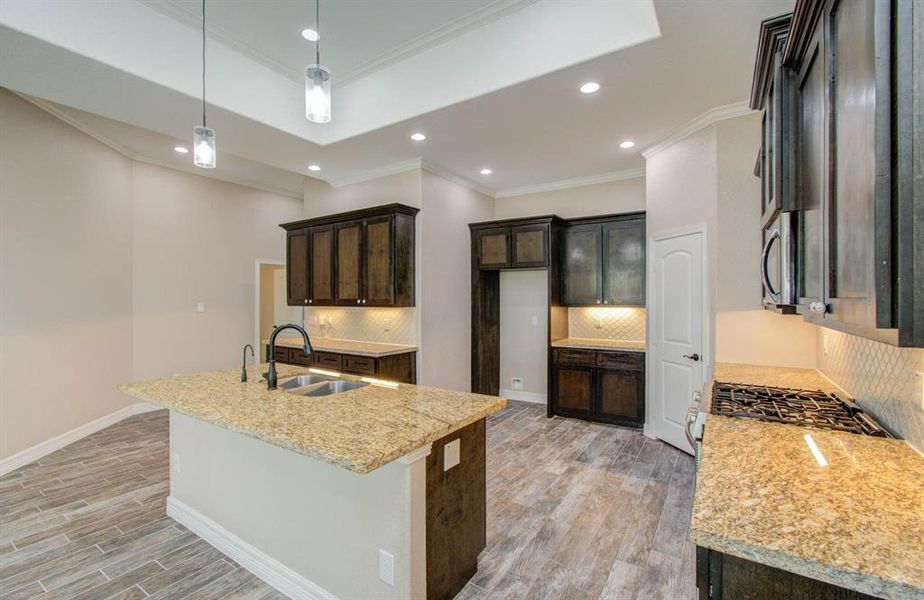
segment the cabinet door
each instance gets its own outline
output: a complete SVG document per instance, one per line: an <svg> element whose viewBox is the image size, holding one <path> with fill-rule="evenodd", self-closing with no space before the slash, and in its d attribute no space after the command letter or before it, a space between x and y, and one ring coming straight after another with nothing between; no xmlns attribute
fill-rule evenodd
<svg viewBox="0 0 924 600"><path fill-rule="evenodd" d="M643 371L638 371L599 369L597 375L595 414L602 419L628 424L644 424L644 394Z"/></svg>
<svg viewBox="0 0 924 600"><path fill-rule="evenodd" d="M564 258L562 267L563 285L563 300L565 305L594 305L602 303L602 245L601 240L603 228L599 225L579 225L564 229Z"/></svg>
<svg viewBox="0 0 924 600"><path fill-rule="evenodd" d="M349 305L356 306L360 304L362 296L362 251L363 225L362 221L352 221L336 225L335 229L336 239L336 295L338 305Z"/></svg>
<svg viewBox="0 0 924 600"><path fill-rule="evenodd" d="M548 266L549 232L549 227L545 225L526 225L522 226L511 227L510 232L512 258L511 266L515 268L534 267L541 267Z"/></svg>
<svg viewBox="0 0 924 600"><path fill-rule="evenodd" d="M567 415L590 416L593 411L594 369L589 367L559 365L554 368L552 374L553 382L553 408L556 412Z"/></svg>
<svg viewBox="0 0 924 600"><path fill-rule="evenodd" d="M646 264L645 259L645 220L632 220L611 223L603 226L604 261L603 282L603 304L643 306L645 303Z"/></svg>
<svg viewBox="0 0 924 600"><path fill-rule="evenodd" d="M509 229L505 227L488 229L480 230L476 238L478 246L476 250L479 258L479 267L485 269L500 269L510 267L509 246L508 239Z"/></svg>
<svg viewBox="0 0 924 600"><path fill-rule="evenodd" d="M801 202L798 220L796 268L798 305L805 307L822 300L824 295L824 215L826 180L827 148L826 105L827 100L824 52L824 38L819 27L810 45L803 66L799 74L797 88L797 140L796 144L797 194Z"/></svg>
<svg viewBox="0 0 924 600"><path fill-rule="evenodd" d="M308 229L288 231L287 238L287 256L286 265L287 287L287 305L304 305L308 303Z"/></svg>
<svg viewBox="0 0 924 600"><path fill-rule="evenodd" d="M389 216L366 219L364 230L363 257L364 283L361 305L389 306L394 304L395 291L393 217Z"/></svg>
<svg viewBox="0 0 924 600"><path fill-rule="evenodd" d="M844 323L867 327L876 327L876 236L889 237L890 229L877 230L875 208L876 196L877 138L876 117L877 101L874 2L843 0L833 5L828 22L830 76L831 80L829 105L833 156L830 162L832 179L830 183L828 222L828 302L831 318Z"/></svg>
<svg viewBox="0 0 924 600"><path fill-rule="evenodd" d="M312 227L309 232L310 244L309 280L310 284L309 304L316 305L331 305L335 303L334 290L334 230L333 226Z"/></svg>

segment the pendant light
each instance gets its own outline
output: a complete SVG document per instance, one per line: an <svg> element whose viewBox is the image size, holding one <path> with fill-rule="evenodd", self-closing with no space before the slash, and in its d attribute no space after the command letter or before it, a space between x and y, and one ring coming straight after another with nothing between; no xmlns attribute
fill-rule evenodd
<svg viewBox="0 0 924 600"><path fill-rule="evenodd" d="M320 0L316 0L316 25L318 36L316 43L316 63L307 66L305 73L305 86L306 118L310 121L317 123L328 123L331 119L331 74L329 70L320 64L320 32L319 9Z"/></svg>
<svg viewBox="0 0 924 600"><path fill-rule="evenodd" d="M205 72L206 29L205 24L205 0L202 0L202 119L202 125L194 128L194 164L198 167L208 169L214 169L216 165L215 131L206 126Z"/></svg>

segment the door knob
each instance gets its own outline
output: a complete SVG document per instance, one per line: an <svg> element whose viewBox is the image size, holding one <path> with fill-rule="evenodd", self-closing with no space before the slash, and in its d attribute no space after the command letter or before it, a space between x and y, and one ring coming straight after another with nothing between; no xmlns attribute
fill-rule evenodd
<svg viewBox="0 0 924 600"><path fill-rule="evenodd" d="M700 359L700 355L697 353L693 353L692 355L688 355L686 354L682 355L683 357L691 360L697 363Z"/></svg>

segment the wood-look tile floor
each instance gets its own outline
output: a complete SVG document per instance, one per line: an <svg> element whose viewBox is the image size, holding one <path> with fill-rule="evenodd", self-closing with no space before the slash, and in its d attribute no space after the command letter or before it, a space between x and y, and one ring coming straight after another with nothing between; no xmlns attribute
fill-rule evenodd
<svg viewBox="0 0 924 600"><path fill-rule="evenodd" d="M692 459L667 445L647 439L634 431L566 419L545 419L544 407L511 401L510 406L488 420L488 544L479 561L479 570L459 598L693 598L694 549L686 539L693 481ZM168 422L165 410L131 417L0 478L0 600L19 598L142 599L222 598L259 599L284 597L164 514L168 485Z"/></svg>

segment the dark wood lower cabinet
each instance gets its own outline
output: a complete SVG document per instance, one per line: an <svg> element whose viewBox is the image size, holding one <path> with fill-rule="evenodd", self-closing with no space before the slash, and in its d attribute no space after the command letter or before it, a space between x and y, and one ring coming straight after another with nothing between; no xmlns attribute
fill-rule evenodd
<svg viewBox="0 0 924 600"><path fill-rule="evenodd" d="M856 600L871 599L875 597L765 565L702 547L697 547L696 579L699 600L776 600L786 598L805 600Z"/></svg>
<svg viewBox="0 0 924 600"><path fill-rule="evenodd" d="M555 348L552 354L551 385L551 408L553 414L576 417L615 424L639 427L644 424L644 403L645 399L644 380L644 354L640 352L597 351L583 349Z"/></svg>
<svg viewBox="0 0 924 600"><path fill-rule="evenodd" d="M375 358L373 357L318 351L307 356L300 348L277 346L275 350L275 358L277 362L335 370L351 374L373 376L403 383L416 384L416 352L409 352ZM263 355L268 356L268 345Z"/></svg>

